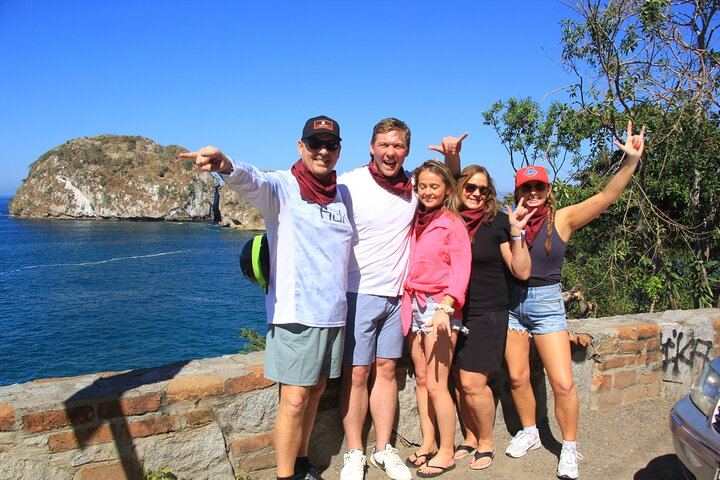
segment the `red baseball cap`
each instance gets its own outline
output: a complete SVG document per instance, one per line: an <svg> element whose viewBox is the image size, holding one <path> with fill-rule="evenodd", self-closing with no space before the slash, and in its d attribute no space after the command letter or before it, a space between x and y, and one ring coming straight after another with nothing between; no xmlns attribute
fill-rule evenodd
<svg viewBox="0 0 720 480"><path fill-rule="evenodd" d="M528 166L517 171L515 178L515 189L526 183L532 181L538 181L550 185L550 182L545 168L541 166Z"/></svg>

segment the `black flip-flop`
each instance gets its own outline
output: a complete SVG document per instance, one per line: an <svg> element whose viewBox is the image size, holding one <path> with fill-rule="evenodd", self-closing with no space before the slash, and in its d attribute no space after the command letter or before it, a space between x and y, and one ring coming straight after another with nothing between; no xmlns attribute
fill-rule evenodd
<svg viewBox="0 0 720 480"><path fill-rule="evenodd" d="M438 469L441 471L433 473L425 473L418 471L416 473L418 477L423 478L434 478L444 474L455 469L456 465L454 464L450 466L446 467L429 465L429 463L425 465L429 468Z"/></svg>
<svg viewBox="0 0 720 480"><path fill-rule="evenodd" d="M415 456L415 463L408 457L405 461L406 466L410 468L419 468L435 456L437 452L431 453L421 454L417 452L412 454ZM421 458L425 459L418 465L417 463Z"/></svg>
<svg viewBox="0 0 720 480"><path fill-rule="evenodd" d="M459 452L466 452L465 454L459 457L458 456L454 456L454 460L459 460L464 458L471 454L476 450L475 448L465 444L461 444L455 448L455 455Z"/></svg>
<svg viewBox="0 0 720 480"><path fill-rule="evenodd" d="M469 468L475 470L483 470L488 468L491 466L495 456L495 450L489 451L484 452L476 451L473 457L473 462L470 463ZM486 465L480 468L473 467L473 463L482 458L490 458L490 462Z"/></svg>

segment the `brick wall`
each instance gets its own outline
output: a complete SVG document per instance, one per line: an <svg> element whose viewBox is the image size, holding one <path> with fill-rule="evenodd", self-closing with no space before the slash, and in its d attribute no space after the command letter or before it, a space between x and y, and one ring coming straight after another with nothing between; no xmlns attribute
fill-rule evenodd
<svg viewBox="0 0 720 480"><path fill-rule="evenodd" d="M142 470L157 470L166 466L183 478L233 479L238 474L266 470L274 465L272 428L277 407L277 387L262 377L262 354L248 354L176 363L156 368L98 374L60 379L47 379L0 388L0 480L46 478L75 480L140 478ZM704 363L720 353L720 309L702 310L570 321L568 326L576 341L573 347L574 374L583 409L604 410L667 394L686 391ZM336 461L343 450L343 436L337 408L338 381L331 381L322 401L313 440L314 460L321 465ZM398 368L401 406L396 430L401 442L414 443L420 440L414 401L414 380L410 367ZM500 372L493 384L504 408L512 408L506 379ZM534 386L547 392L546 396L537 394L542 413L552 410L552 395L548 384ZM535 363L533 377L544 383L541 365ZM502 424L504 415L498 415L498 428L512 428Z"/></svg>

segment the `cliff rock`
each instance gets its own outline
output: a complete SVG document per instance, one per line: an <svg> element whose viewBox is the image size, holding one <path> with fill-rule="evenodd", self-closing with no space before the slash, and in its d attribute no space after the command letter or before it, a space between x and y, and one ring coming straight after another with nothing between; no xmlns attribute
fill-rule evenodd
<svg viewBox="0 0 720 480"><path fill-rule="evenodd" d="M246 230L265 230L263 218L259 211L239 196L236 192L226 185L224 185L220 188L219 203L219 207L221 218L219 225L224 227L228 227Z"/></svg>
<svg viewBox="0 0 720 480"><path fill-rule="evenodd" d="M31 165L29 174L10 203L9 209L12 216L38 218L135 219L140 220L214 220L213 209L218 182L212 175L194 168L192 160L178 160L178 154L187 150L177 145L162 146L144 137L130 136L101 135L94 137L71 140L47 152Z"/></svg>

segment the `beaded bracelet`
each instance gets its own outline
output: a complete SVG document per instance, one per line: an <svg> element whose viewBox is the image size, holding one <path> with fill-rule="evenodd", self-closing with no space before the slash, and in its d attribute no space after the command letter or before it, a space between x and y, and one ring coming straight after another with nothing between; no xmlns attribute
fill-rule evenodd
<svg viewBox="0 0 720 480"><path fill-rule="evenodd" d="M443 311L450 316L454 314L455 310L454 308L446 304L442 303L438 303L436 304L435 305L435 310L441 310Z"/></svg>

